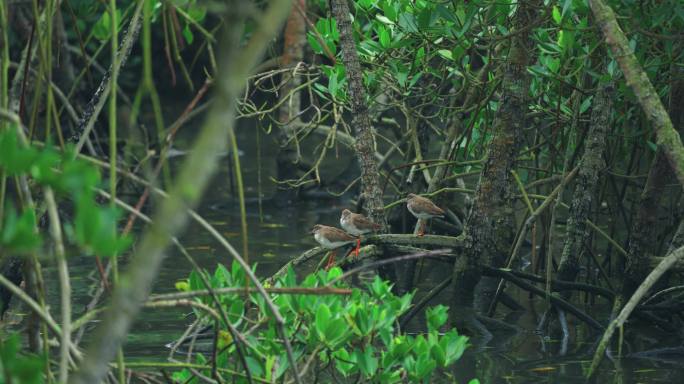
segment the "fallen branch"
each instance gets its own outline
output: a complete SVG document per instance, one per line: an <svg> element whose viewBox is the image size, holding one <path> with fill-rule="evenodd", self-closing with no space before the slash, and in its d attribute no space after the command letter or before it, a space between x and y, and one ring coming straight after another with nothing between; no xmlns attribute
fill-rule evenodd
<svg viewBox="0 0 684 384"><path fill-rule="evenodd" d="M680 247L665 257L662 261L644 280L625 305L620 313L609 325L604 334L594 355L591 365L587 374L587 378L591 378L595 373L601 361L616 328L621 327L638 304L660 277L666 272L678 261L684 258L684 247Z"/></svg>

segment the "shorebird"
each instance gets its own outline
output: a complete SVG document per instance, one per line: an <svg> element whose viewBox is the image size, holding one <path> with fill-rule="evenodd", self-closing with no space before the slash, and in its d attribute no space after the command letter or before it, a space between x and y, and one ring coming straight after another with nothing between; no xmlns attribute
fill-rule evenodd
<svg viewBox="0 0 684 384"><path fill-rule="evenodd" d="M333 266L335 261L335 253L336 249L345 245L352 243L357 239L339 228L316 224L311 231L315 239L323 248L330 250L330 255L327 263L325 267L326 270Z"/></svg>
<svg viewBox="0 0 684 384"><path fill-rule="evenodd" d="M445 213L442 209L436 206L432 201L426 198L411 193L407 195L407 209L420 221L420 227L418 232L418 236L423 236L424 234L425 220L436 217L443 217Z"/></svg>
<svg viewBox="0 0 684 384"><path fill-rule="evenodd" d="M343 229L350 234L358 237L356 247L354 251L357 258L359 256L359 252L361 237L364 234L372 231L379 230L382 226L372 221L363 215L361 214L354 213L347 209L343 209L340 219L340 224Z"/></svg>

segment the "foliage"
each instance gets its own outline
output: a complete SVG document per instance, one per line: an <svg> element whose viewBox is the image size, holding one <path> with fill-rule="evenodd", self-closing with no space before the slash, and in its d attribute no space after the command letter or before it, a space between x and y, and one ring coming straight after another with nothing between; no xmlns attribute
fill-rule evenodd
<svg viewBox="0 0 684 384"><path fill-rule="evenodd" d="M488 130L492 117L498 106L496 92L501 75L497 71L506 60L506 45L510 40L510 20L516 9L515 2L494 2L482 0L468 2L357 0L353 12L357 49L364 66L364 78L370 106L379 121L398 112L417 120L419 125L446 127L456 123L465 115L462 125L468 129L460 143L459 157L465 160L481 158L490 136ZM605 52L600 34L594 33L590 9L585 1L573 0L547 1L531 29L532 49L528 52L534 61L527 69L532 75L530 89L530 112L544 125L567 126L573 118L573 99L579 97L579 117L588 117L593 96L592 88L601 81L621 78L616 61ZM625 21L630 43L661 95L666 97L671 64L683 62L681 40L668 38L667 31L680 31L684 26L684 5L679 1L664 1L637 7L630 2L610 2ZM333 65L325 61L318 66L324 76L313 86L313 90L324 100L346 101L346 83L343 66L339 64L338 34L335 20L330 17L325 4L319 4L322 11L315 25L316 29L308 31L307 40L313 52L324 57L331 53L337 56L337 64ZM484 80L488 83L475 104L461 105L470 91L482 85L479 71L486 65L491 66ZM633 120L639 112L631 103L622 104L624 112L616 115L617 126ZM550 160L553 167L562 168L562 162L555 162L556 156L546 145L534 152L535 158ZM620 90L616 98L631 100L633 95L624 82L617 82ZM572 132L554 129L552 136L573 144ZM655 146L650 139L641 137L640 144L651 151ZM627 135L644 134L641 129L633 127ZM380 122L377 126L380 132L389 134ZM455 174L468 169L453 167ZM526 181L527 172L520 172ZM665 31L660 34L645 31Z"/></svg>
<svg viewBox="0 0 684 384"><path fill-rule="evenodd" d="M363 289L354 288L350 296L328 295L280 294L273 298L285 320L286 332L291 339L295 354L300 362L311 358L320 368L310 368L325 376L357 377L364 382L392 383L408 380L412 382L429 382L437 370L449 367L460 358L467 346L467 337L461 335L454 329L440 333L447 319L447 307L437 306L427 311L427 333L413 336L400 332L395 328L398 319L410 306L413 295L396 296L392 293L390 284L377 277ZM270 381L278 380L288 369L288 363L283 345L278 340L276 324L270 316L262 296L253 292L245 302L239 294L221 295L221 304L233 326L245 334L249 346L247 359L250 370L255 377ZM312 288L328 286L345 289L345 283L331 283L342 274L340 268L334 268L328 272L322 271L307 276L299 284L292 269L275 283L273 287L289 287ZM219 264L211 278L212 289L243 286L245 280L244 271L234 262L230 270ZM236 359L235 345L231 344L221 351L218 357L221 367L236 365L230 361ZM205 288L197 271L193 271L185 284L177 285L181 289L199 290ZM188 369L176 373L175 378L184 381L192 376ZM213 305L212 298L195 299L207 305ZM251 307L259 308L258 314L250 315L247 310ZM207 356L196 356L198 363L207 362ZM262 324L255 332L248 331L255 324ZM196 315L202 316L201 312L196 310ZM228 335L227 341L233 341Z"/></svg>
<svg viewBox="0 0 684 384"><path fill-rule="evenodd" d="M95 199L95 189L100 186L101 180L99 171L91 164L75 158L71 150L61 153L50 147L40 148L33 146L26 147L20 144L14 129L0 132L0 169L8 176L25 177L29 176L36 186L50 187L65 199L71 200L74 204L74 221L64 223L67 232L74 245L78 246L87 253L108 256L120 253L126 249L131 242L127 236L119 236L115 230L117 221L120 215L119 211L111 207L100 207ZM42 233L37 231L36 221L36 212L34 207L27 207L18 216L13 205L9 205L0 234L0 247L5 251L11 253L17 252L26 253L37 250L43 242Z"/></svg>
<svg viewBox="0 0 684 384"><path fill-rule="evenodd" d="M4 340L0 339L0 384L39 384L44 382L43 377L43 371L44 365L43 360L36 356L24 355L20 354L20 343L18 335L13 335Z"/></svg>

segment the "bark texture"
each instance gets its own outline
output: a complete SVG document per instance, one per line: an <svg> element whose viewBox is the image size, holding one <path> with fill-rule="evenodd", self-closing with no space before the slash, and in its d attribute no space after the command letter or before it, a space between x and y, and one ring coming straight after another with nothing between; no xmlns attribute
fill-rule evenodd
<svg viewBox="0 0 684 384"><path fill-rule="evenodd" d="M379 172L377 162L374 156L375 143L371 125L366 96L362 80L362 72L354 41L349 8L346 0L331 0L332 15L336 19L340 38L342 60L346 70L346 77L348 84L348 97L350 104L352 116L352 127L355 138L354 146L357 159L361 168L362 196L366 213L374 222L379 223L386 227L386 220L384 214L384 206L379 181Z"/></svg>
<svg viewBox="0 0 684 384"><path fill-rule="evenodd" d="M451 311L453 324L472 319L474 289L480 280L482 264L495 265L500 264L512 241L513 216L512 212L513 206L511 187L511 170L515 160L524 124L529 80L526 68L529 62L530 48L526 26L531 22L534 12L533 3L520 3L514 19L514 30L521 31L512 40L507 62L504 68L500 106L493 124L493 138L488 150L487 158L483 166L472 207L465 224L465 247L463 256L457 259L453 272L452 300L455 305L464 309ZM485 288L478 293L478 307L482 308L489 304L493 292Z"/></svg>
<svg viewBox="0 0 684 384"><path fill-rule="evenodd" d="M662 148L659 148L649 172L647 180L639 200L639 205L636 218L633 224L628 244L627 265L622 291L623 297L628 297L635 291L651 270L653 242L658 234L658 212L666 186L674 175ZM684 107L681 102L684 95L684 71L673 64L670 71L671 75L669 102L669 113L675 128L681 129L684 118ZM682 247L682 231L678 230L670 243L670 251ZM684 228L680 223L680 229Z"/></svg>
<svg viewBox="0 0 684 384"><path fill-rule="evenodd" d="M684 126L684 105L681 100L684 100L684 68L682 68L677 65L672 65L671 75L672 75L670 94L670 104L669 109L673 125L680 133ZM684 246L684 220L681 220L678 228L670 243L668 253L669 253L680 247ZM684 200L680 199L680 213L684 211Z"/></svg>
<svg viewBox="0 0 684 384"><path fill-rule="evenodd" d="M584 152L581 162L577 182L574 191L566 227L566 236L558 272L557 280L574 281L579 271L580 261L584 252L584 246L589 236L587 220L590 215L596 187L600 173L605 167L605 161L603 155L606 144L606 134L608 130L612 108L612 84L602 84L594 100L589 130L585 143Z"/></svg>
<svg viewBox="0 0 684 384"><path fill-rule="evenodd" d="M663 150L680 184L684 184L684 149L679 134L675 130L672 122L652 84L630 48L627 40L617 21L613 10L601 0L590 0L589 3L597 23L600 27L607 44L618 63L628 84L634 92L645 114L653 124L657 139L657 143Z"/></svg>

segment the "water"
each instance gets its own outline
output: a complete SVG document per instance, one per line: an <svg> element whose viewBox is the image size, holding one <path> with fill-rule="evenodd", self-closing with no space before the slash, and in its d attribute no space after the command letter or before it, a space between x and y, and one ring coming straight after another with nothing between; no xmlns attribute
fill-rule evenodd
<svg viewBox="0 0 684 384"><path fill-rule="evenodd" d="M238 132L247 205L248 242L250 263L258 263L257 274L263 277L270 276L289 260L316 244L308 232L315 223L337 225L340 211L349 207L344 198L314 198L280 201L276 197L276 187L269 179L275 176L275 157L277 146L268 135L260 134L260 159L257 160L257 138L255 127L243 125ZM583 374L590 364L592 344L574 342L589 331L569 314L571 341L566 356L558 356L559 341L546 339L534 332L545 304L537 298L529 299L527 293L508 289L529 311L501 319L521 328L517 334L494 331L494 339L483 345L481 340L472 340L473 346L455 366L453 374L462 383L476 376L484 383L584 383ZM126 356L132 360L163 360L168 353L164 345L180 336L187 325L191 323L190 310L169 308L143 311L133 328L125 346ZM231 188L229 155L220 159L218 172L197 211L238 249L242 250L239 206ZM684 383L683 356L675 356L668 361L641 359L625 359L618 363L605 362L599 374L600 380L623 383ZM212 270L217 263L231 263L230 256L197 223L191 222L180 240L201 266ZM74 308L78 315L89 300L89 295L99 279L94 273L94 259L85 257L71 257L70 272L73 279ZM171 248L154 285L154 293L173 292L175 282L187 277L191 268L183 256ZM626 328L627 334L639 333L640 337L624 347L626 352L679 345L679 340L671 335L656 332L650 327L640 328L629 323ZM444 279L451 270L442 264L428 262L422 272L419 287L424 292ZM352 159L345 148L339 147L323 165L322 170L328 178L341 173ZM48 300L54 310L60 304L54 269L48 263L45 280L52 284L48 288ZM579 306L604 323L610 307L599 298L596 306ZM189 138L198 128L196 124L181 130L176 146L183 151L190 143ZM419 315L410 325L416 331L423 320ZM181 155L170 160L177 166L185 157ZM430 304L448 303L441 297ZM589 340L596 340L600 335L594 334Z"/></svg>

